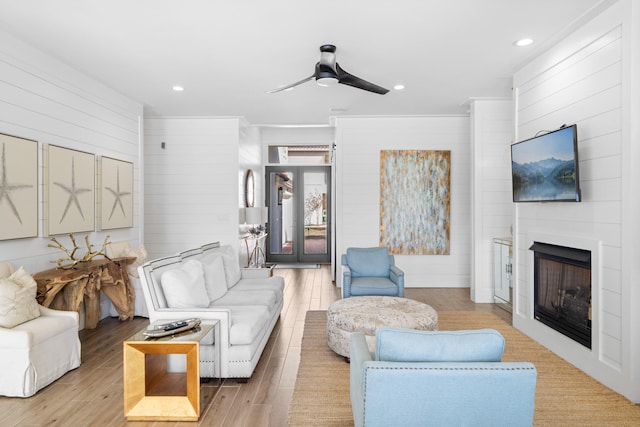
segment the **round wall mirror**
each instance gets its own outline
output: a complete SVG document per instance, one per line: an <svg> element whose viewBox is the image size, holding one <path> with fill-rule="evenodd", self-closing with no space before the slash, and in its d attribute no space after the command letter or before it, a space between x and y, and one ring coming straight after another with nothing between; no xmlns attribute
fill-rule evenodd
<svg viewBox="0 0 640 427"><path fill-rule="evenodd" d="M254 207L255 191L255 184L253 170L249 169L246 174L245 181L245 201L246 207Z"/></svg>

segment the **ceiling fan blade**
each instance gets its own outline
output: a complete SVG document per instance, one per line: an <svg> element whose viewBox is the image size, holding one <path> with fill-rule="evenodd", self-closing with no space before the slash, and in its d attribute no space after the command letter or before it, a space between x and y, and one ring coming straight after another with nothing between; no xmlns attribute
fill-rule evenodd
<svg viewBox="0 0 640 427"><path fill-rule="evenodd" d="M374 84L355 76L350 74L340 67L338 63L336 63L336 68L338 80L339 83L351 86L356 88L383 95L389 92L389 90L382 87Z"/></svg>
<svg viewBox="0 0 640 427"><path fill-rule="evenodd" d="M308 77L306 78L297 82L284 86L279 88L267 91L267 93L274 93L286 90L294 87L304 83L311 80L315 79L315 74Z"/></svg>

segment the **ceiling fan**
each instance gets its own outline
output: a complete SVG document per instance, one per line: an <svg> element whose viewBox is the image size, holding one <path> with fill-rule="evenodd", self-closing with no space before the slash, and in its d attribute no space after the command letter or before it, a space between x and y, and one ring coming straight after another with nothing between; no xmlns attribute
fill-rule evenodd
<svg viewBox="0 0 640 427"><path fill-rule="evenodd" d="M336 46L327 44L320 47L321 56L319 61L315 66L315 73L309 77L294 83L275 89L268 91L268 93L273 93L283 91L297 86L313 79L315 79L318 85L325 86L332 86L338 83L343 84L378 94L386 94L389 90L364 80L349 73L342 69L336 61Z"/></svg>

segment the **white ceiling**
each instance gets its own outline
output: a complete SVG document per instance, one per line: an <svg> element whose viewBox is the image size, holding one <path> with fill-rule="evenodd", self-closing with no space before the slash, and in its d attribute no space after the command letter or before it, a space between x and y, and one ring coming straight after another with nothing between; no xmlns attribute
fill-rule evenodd
<svg viewBox="0 0 640 427"><path fill-rule="evenodd" d="M245 116L251 124L328 124L330 115L414 115L467 113L466 99L479 97L511 97L511 76L516 69L548 47L611 0L346 0L305 1L301 0L229 0L0 0L0 28L145 105L145 115L196 116ZM407 88L380 96L343 85L327 88L308 82L292 91L269 94L265 91L309 77L320 57L319 46L325 43L337 45L337 62L349 73L389 89L401 82ZM515 47L512 42L523 37L534 38L535 44L524 48ZM173 85L184 85L184 93L172 92Z"/></svg>

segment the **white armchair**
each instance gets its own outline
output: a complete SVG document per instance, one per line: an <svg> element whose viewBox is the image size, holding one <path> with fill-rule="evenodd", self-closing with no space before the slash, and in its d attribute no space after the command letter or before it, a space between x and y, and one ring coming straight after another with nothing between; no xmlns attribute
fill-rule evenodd
<svg viewBox="0 0 640 427"><path fill-rule="evenodd" d="M24 286L15 283L20 281L24 282L31 278L22 268L15 273L10 263L0 263L0 322L5 326L0 326L0 395L20 397L29 397L56 380L69 371L78 367L81 362L81 345L78 334L79 324L78 312L60 311L47 308L35 303L35 283ZM23 308L16 306L18 299L11 294L15 291L31 295L33 304L26 310L30 319L13 326L16 321L16 314L20 315Z"/></svg>

